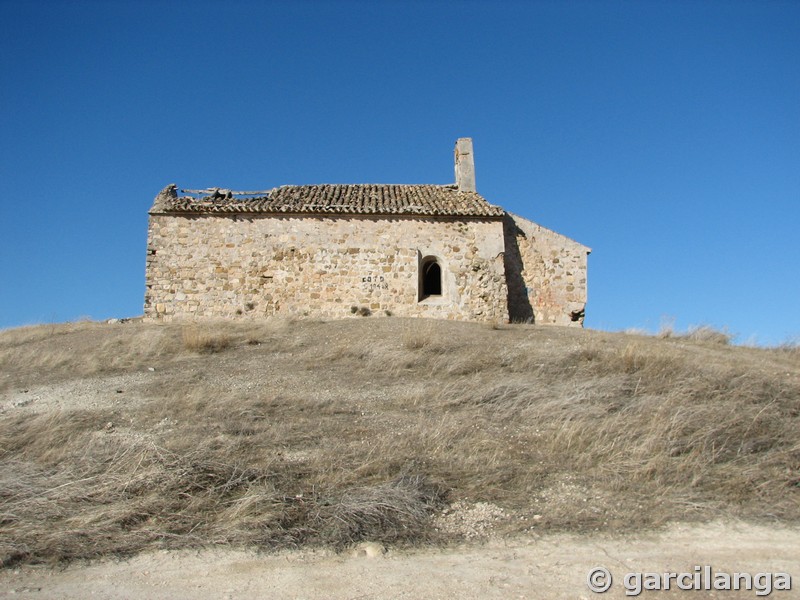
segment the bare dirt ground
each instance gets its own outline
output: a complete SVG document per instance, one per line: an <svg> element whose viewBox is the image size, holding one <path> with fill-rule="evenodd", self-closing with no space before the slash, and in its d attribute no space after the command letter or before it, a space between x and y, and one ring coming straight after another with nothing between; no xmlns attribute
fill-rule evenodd
<svg viewBox="0 0 800 600"><path fill-rule="evenodd" d="M206 599L285 598L299 599L456 598L474 599L507 598L626 598L624 575L630 572L693 572L694 565L711 565L715 572L788 573L794 577L792 591L772 591L772 598L800 598L800 529L756 526L749 523L717 523L702 525L675 524L663 531L621 536L557 534L499 539L455 548L389 552L370 556L371 552L289 551L271 555L226 549L195 551L165 551L143 554L129 560L75 564L63 570L28 566L0 572L0 597L84 599L95 598L114 600L132 598L173 599L185 598ZM709 598L756 598L758 590L743 591L643 591L641 596ZM590 592L585 581L589 571L597 565L607 568L615 579L611 589L603 595Z"/></svg>

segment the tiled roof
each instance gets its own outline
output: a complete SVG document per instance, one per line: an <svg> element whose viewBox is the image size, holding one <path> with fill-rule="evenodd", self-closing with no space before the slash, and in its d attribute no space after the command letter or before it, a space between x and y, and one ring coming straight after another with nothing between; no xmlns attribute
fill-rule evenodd
<svg viewBox="0 0 800 600"><path fill-rule="evenodd" d="M504 213L502 208L490 204L476 192L460 192L454 185L444 186L440 185L324 184L322 185L282 186L266 193L251 195L223 190L192 196L178 196L176 186L168 186L158 196L150 212L157 213L231 213L379 215L469 216L474 217L501 217Z"/></svg>

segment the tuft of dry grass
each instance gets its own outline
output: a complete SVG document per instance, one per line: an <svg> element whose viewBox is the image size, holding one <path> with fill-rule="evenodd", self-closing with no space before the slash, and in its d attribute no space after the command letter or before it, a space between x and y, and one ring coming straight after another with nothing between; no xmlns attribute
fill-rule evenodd
<svg viewBox="0 0 800 600"><path fill-rule="evenodd" d="M668 319L663 322L656 336L662 339L677 339L686 340L694 342L726 345L730 344L736 336L728 331L726 328L719 329L709 325L690 326L687 331L682 333L675 330L674 323L674 319ZM649 335L647 331L640 329L633 328L625 331L626 334L644 336Z"/></svg>
<svg viewBox="0 0 800 600"><path fill-rule="evenodd" d="M703 325L690 328L685 337L693 341L715 343L725 345L729 344L735 336L725 329L719 330L707 325Z"/></svg>
<svg viewBox="0 0 800 600"><path fill-rule="evenodd" d="M138 322L112 326L91 323L0 332L0 372L6 377L0 398L0 561L5 565L129 554L146 549L224 544L272 549L316 544L339 548L367 539L387 544L445 543L458 533L436 526L443 512L491 506L493 532L617 530L658 526L669 521L729 516L799 522L800 514L800 358L795 349L744 348L675 336L666 339L522 325L492 329L482 325L392 318L315 321L151 325ZM226 340L225 352L212 351L220 339ZM15 404L20 395L33 400Z"/></svg>
<svg viewBox="0 0 800 600"><path fill-rule="evenodd" d="M183 347L190 351L202 353L210 353L221 352L230 346L231 340L227 334L223 333L206 331L201 329L196 325L192 325L185 328L182 333ZM248 339L248 343L252 343L252 339Z"/></svg>

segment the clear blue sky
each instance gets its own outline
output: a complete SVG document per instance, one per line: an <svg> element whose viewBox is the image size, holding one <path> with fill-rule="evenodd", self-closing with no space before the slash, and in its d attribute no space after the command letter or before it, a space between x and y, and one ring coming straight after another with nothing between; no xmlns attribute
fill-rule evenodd
<svg viewBox="0 0 800 600"><path fill-rule="evenodd" d="M448 183L453 180L452 151L457 136L474 138L478 191L491 201L592 247L586 326L600 329L657 328L672 317L678 330L700 323L729 328L741 342L778 343L800 337L798 230L800 226L800 2L146 2L0 2L0 179L4 205L0 252L0 327L89 317L97 319L142 314L147 212L156 193L169 182L190 188L266 189L287 183Z"/></svg>

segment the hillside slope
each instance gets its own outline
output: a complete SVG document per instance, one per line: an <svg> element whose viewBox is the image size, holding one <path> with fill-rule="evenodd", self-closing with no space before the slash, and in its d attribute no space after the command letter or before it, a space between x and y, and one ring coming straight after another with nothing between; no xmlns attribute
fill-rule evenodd
<svg viewBox="0 0 800 600"><path fill-rule="evenodd" d="M796 350L755 349L692 341L530 326L500 326L387 318L355 318L350 320L186 325L80 323L0 331L0 559L3 565L134 553L149 548L175 548L222 544L272 549L316 545L341 548L362 540L401 545L537 531L604 532L656 527L669 522L727 517L800 523L800 356Z"/></svg>

